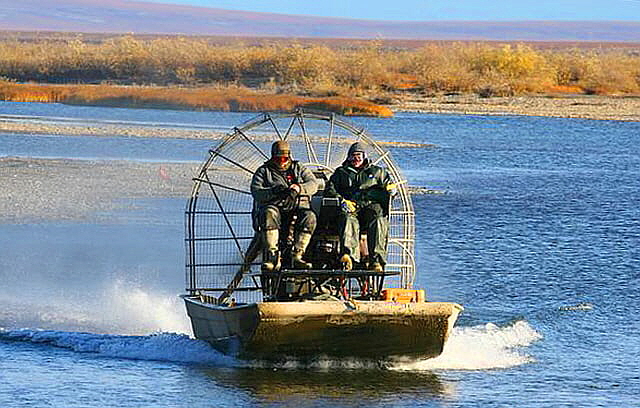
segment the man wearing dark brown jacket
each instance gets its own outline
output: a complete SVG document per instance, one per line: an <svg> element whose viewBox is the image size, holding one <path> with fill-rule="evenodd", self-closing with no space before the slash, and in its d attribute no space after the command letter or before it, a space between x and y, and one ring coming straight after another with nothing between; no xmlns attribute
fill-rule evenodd
<svg viewBox="0 0 640 408"><path fill-rule="evenodd" d="M316 226L316 214L311 210L310 197L317 192L317 180L311 171L297 161L292 160L290 146L287 141L278 141L272 144L271 153L271 158L255 171L251 184L251 193L254 199L253 216L254 230L261 232L264 250L262 269L266 271L280 270L281 263L279 243L281 229L285 220L290 220L292 216L296 216L294 239L291 258L293 268L312 268L311 264L302 259Z"/></svg>

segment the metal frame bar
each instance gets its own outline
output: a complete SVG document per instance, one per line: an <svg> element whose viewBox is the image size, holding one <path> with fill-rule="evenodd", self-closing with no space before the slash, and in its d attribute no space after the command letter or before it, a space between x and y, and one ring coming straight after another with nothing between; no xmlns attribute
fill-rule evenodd
<svg viewBox="0 0 640 408"><path fill-rule="evenodd" d="M217 152L216 155L216 157L220 157L225 160L229 162L251 174L252 174L255 172L245 167L233 160L226 157L219 152ZM210 150L210 154L213 154L214 152Z"/></svg>
<svg viewBox="0 0 640 408"><path fill-rule="evenodd" d="M252 194L248 191L242 190L228 186L223 185L215 182L213 182L207 179L193 178L195 179L192 180L201 182L207 184L211 186L215 186L221 188L237 192L244 194L250 195Z"/></svg>
<svg viewBox="0 0 640 408"><path fill-rule="evenodd" d="M268 157L254 142L250 140L246 134L241 130L236 127L237 128L234 128L236 132L243 136L244 139L251 144L251 146L255 148L265 159L269 159L269 155Z"/></svg>
<svg viewBox="0 0 640 408"><path fill-rule="evenodd" d="M223 213L220 211L201 211L197 210L192 212L190 211L186 211L186 214L196 214L215 215L220 215ZM228 215L250 215L252 211L229 211L225 213Z"/></svg>
<svg viewBox="0 0 640 408"><path fill-rule="evenodd" d="M288 137L296 121L296 116L293 116L288 128L285 134L283 139L280 140L286 140Z"/></svg>
<svg viewBox="0 0 640 408"><path fill-rule="evenodd" d="M275 130L279 140L283 140L283 138L276 124L273 120L273 119L270 114L265 114L265 116L268 120L273 126L274 130Z"/></svg>
<svg viewBox="0 0 640 408"><path fill-rule="evenodd" d="M239 243L233 227L230 222L228 218L224 212L225 210L220 200L216 191L210 183L209 185L212 193L219 207L223 213L223 217L232 236L239 252L243 259L244 257L244 252L241 247Z"/></svg>
<svg viewBox="0 0 640 408"><path fill-rule="evenodd" d="M300 111L298 116L296 116L301 127L302 135L306 148L308 161L318 163L318 159L309 137L306 130L303 113L304 112Z"/></svg>
<svg viewBox="0 0 640 408"><path fill-rule="evenodd" d="M329 135L325 160L325 167L329 167L330 163L329 162L331 155L331 151L335 121L335 114L331 114L330 122Z"/></svg>
<svg viewBox="0 0 640 408"><path fill-rule="evenodd" d="M249 240L253 238L254 237L205 237L201 238L185 238L185 241L203 242L208 241L214 241L235 240Z"/></svg>
<svg viewBox="0 0 640 408"><path fill-rule="evenodd" d="M200 268L210 267L225 266L242 266L246 264L242 263L235 263L229 262L231 263L201 263L187 264L187 266L192 266ZM252 263L249 265L259 265L256 263Z"/></svg>
<svg viewBox="0 0 640 408"><path fill-rule="evenodd" d="M195 235L195 218L191 212L193 208L195 208L198 197L198 194L190 198L187 206L188 210L186 216L186 223L187 235L190 237ZM196 268L187 266L188 270L188 285L192 294L195 289L193 287L196 281ZM187 247L187 257L189 260L189 264L195 263L195 242L188 242Z"/></svg>

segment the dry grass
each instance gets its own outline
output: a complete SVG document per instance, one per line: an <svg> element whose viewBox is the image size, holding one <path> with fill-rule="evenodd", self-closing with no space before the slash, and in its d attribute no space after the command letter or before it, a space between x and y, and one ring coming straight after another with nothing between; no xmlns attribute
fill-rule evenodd
<svg viewBox="0 0 640 408"><path fill-rule="evenodd" d="M314 43L268 42L252 45L237 43L216 44L204 38L178 37L145 37L121 36L106 38L102 41L84 41L83 37L24 41L7 39L0 40L0 77L19 82L139 85L160 85L165 87L134 88L128 91L116 88L39 88L12 93L13 100L63 100L69 102L119 103L228 110L270 108L285 110L304 104L327 104L335 110L348 103L354 112L374 110L364 102L355 104L353 97L382 98L388 91L430 94L458 92L489 96L501 96L563 92L611 95L640 94L640 50L636 47L552 47L539 45L455 42L429 43L421 47L392 47L381 41L361 42L357 46L339 47ZM259 89L263 92L250 92L242 87Z"/></svg>
<svg viewBox="0 0 640 408"><path fill-rule="evenodd" d="M55 102L73 104L143 108L162 108L200 110L235 111L290 111L301 108L321 109L347 115L375 116L386 117L392 116L392 112L387 108L360 99L344 97L332 97L316 98L293 95L262 93L239 87L212 87L200 88L154 87L100 85L51 85L19 84L8 82L0 82L0 99L17 102Z"/></svg>

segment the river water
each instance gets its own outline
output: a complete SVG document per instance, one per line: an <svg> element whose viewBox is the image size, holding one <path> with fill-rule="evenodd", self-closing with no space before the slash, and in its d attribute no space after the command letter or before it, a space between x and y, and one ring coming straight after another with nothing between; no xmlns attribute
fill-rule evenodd
<svg viewBox="0 0 640 408"><path fill-rule="evenodd" d="M145 215L115 216L112 222L101 220L0 224L0 407L164 406L431 406L435 407L554 406L637 406L640 392L640 148L640 123L529 117L402 114L390 119L350 118L378 140L434 143L436 148L393 148L393 153L411 184L440 192L414 196L417 230L418 287L426 287L429 300L458 302L466 307L442 356L432 360L396 362L383 368L364 361L285 362L276 366L230 359L191 337L188 319L177 296L184 288L183 199L157 198L144 201ZM0 156L86 159L200 162L212 142L199 140L0 134ZM0 103L0 117L48 123L107 123L228 129L255 115L249 114L164 111L74 107L52 104Z"/></svg>

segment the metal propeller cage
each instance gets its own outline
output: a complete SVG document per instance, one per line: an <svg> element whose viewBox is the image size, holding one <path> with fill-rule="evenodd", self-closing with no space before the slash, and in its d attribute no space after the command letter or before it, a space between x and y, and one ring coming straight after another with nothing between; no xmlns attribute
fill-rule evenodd
<svg viewBox="0 0 640 408"><path fill-rule="evenodd" d="M254 235L251 213L253 202L249 187L253 174L270 156L270 145L277 140L289 140L293 158L313 170L329 176L346 158L349 146L356 140L366 145L368 158L375 164L386 168L394 182L399 184L390 204L389 219L390 223L386 271L400 272L387 280L387 286L411 289L415 276L414 242L415 223L413 206L405 180L389 152L367 135L365 131L329 113L321 113L298 110L292 113L265 113L234 128L216 147L212 148L193 180L194 184L185 212L186 272L186 290L191 294L205 294L216 296L224 291L243 266L249 245ZM260 255L235 284L234 297L238 303L262 302L262 292L256 276L260 273Z"/></svg>

